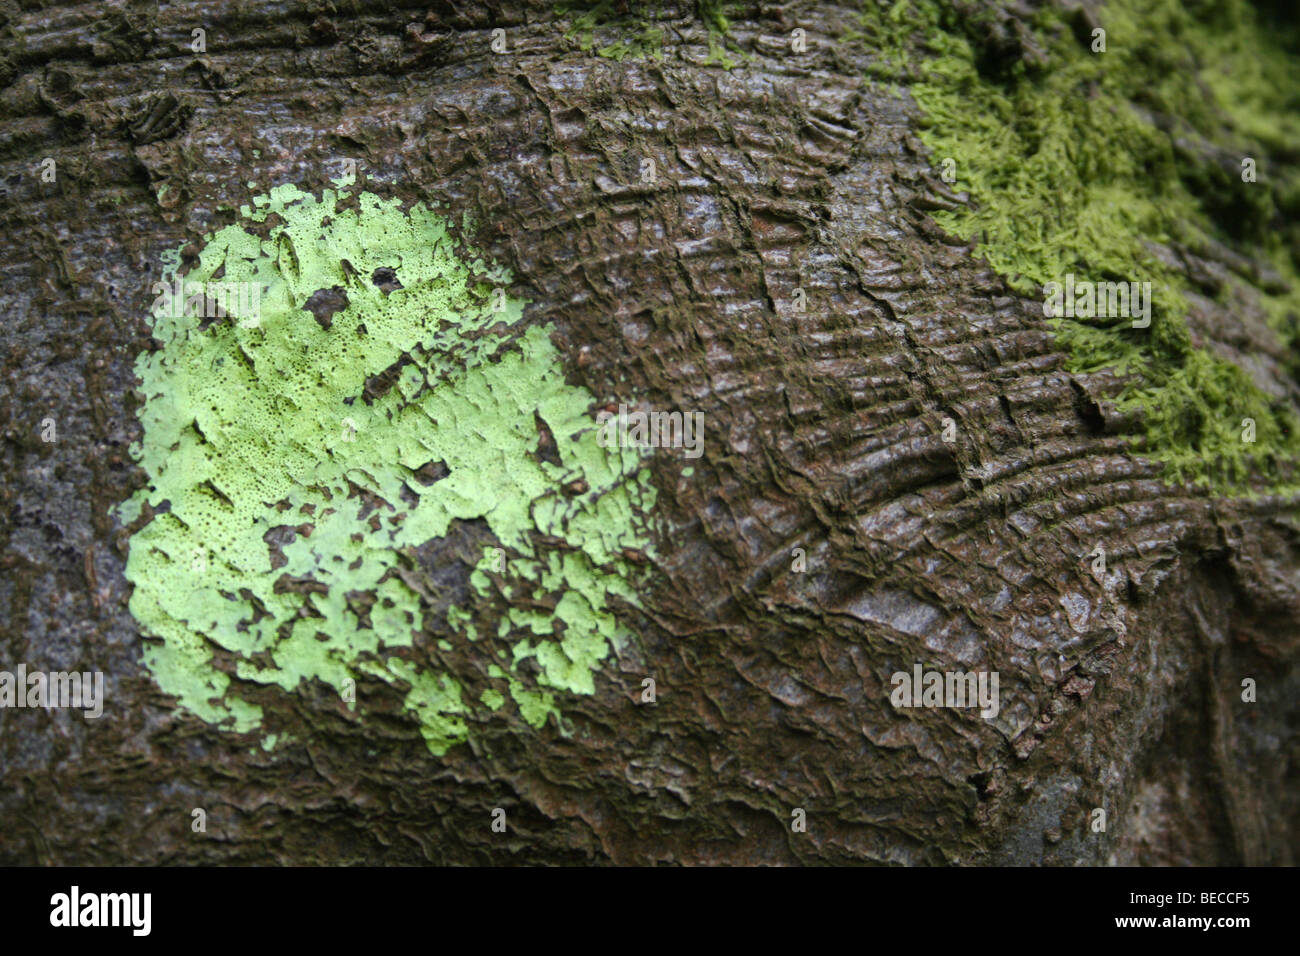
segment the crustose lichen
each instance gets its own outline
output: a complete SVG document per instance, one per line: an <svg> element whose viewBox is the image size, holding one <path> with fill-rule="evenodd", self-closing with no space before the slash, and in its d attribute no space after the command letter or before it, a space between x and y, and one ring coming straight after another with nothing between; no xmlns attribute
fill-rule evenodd
<svg viewBox="0 0 1300 956"><path fill-rule="evenodd" d="M258 292L256 322L232 305L228 317L213 319L186 309L154 308L153 333L161 348L138 357L143 439L133 451L149 480L120 510L124 524L149 515L132 537L126 575L135 587L130 606L148 640L143 659L160 686L191 713L235 732L265 729L258 684L293 690L304 681L318 680L347 696L363 673L406 688L405 702L435 754L466 738L469 715L496 712L510 695L524 720L538 727L554 711L557 692L592 693L594 670L624 633L611 610L611 595L636 603L623 548L646 550L642 519L655 497L636 450L599 448L590 393L567 384L548 329L522 322L522 303L503 294L508 274L458 250L441 215L362 192L350 206L329 188L320 197L283 185L242 208L240 221L207 237L184 284L245 284ZM403 560L410 550L447 534L452 521L485 521L507 561L487 549L470 582L483 595L495 583L533 599L501 616L498 638L513 642L492 667L479 705L466 694L463 677L428 665L418 639L424 619L419 583ZM466 609L452 607L447 623L468 642L481 639ZM527 657L536 660L536 677L525 680L516 667ZM535 454L542 431L548 432L548 455Z"/></svg>

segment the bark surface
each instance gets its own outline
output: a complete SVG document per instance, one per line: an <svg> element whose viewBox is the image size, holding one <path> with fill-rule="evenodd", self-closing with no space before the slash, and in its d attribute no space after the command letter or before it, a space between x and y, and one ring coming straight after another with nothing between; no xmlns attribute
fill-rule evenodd
<svg viewBox="0 0 1300 956"><path fill-rule="evenodd" d="M856 24L854 5L802 2L749 6L720 41L691 3L658 10L664 58L616 60L585 51L549 3L376 4L0 4L0 256L6 279L0 286L0 663L105 672L105 718L43 710L0 710L0 863L117 863L1293 863L1297 845L1300 545L1293 498L1220 499L1160 481L1160 466L1142 457L1140 423L1106 414L1114 376L1069 374L1037 302L1016 297L971 249L935 227L928 213L956 203L918 139L911 99L871 82L873 51L842 39ZM127 607L126 534L109 513L142 482L126 449L138 437L132 361L151 342L145 317L162 252L231 220L219 207L247 202L246 182L324 187L351 157L371 190L471 216L474 242L512 270L530 322L553 322L570 381L604 401L704 412L704 457L654 456L658 555L640 610L622 609L640 640L610 657L591 696L565 696L562 720L534 730L515 715L474 727L468 742L435 759L386 684L361 684L371 713L362 721L321 686L265 690L259 701L293 743L266 753L176 710L139 663L142 637ZM891 707L890 676L919 662L938 670L997 669L1002 713ZM491 634L506 600L478 601L468 582L487 528L467 522L420 554L431 602L470 604ZM435 624L418 650L477 690L489 645L440 650ZM1230 341L1230 318L1205 305L1201 328ZM1093 575L1089 552L1105 547L1109 573ZM193 28L207 29L207 52L190 52ZM41 183L43 158L57 160L57 183ZM1240 701L1246 677L1258 682L1258 704ZM505 28L509 52L491 51L492 29ZM711 52L721 42L738 62L728 71ZM656 680L657 703L641 704L643 678ZM794 28L807 30L807 53L790 51ZM192 832L192 809L206 809L207 833ZM1105 833L1089 827L1094 807L1108 811ZM507 834L489 827L496 807L507 811ZM44 419L56 420L58 441L40 441ZM807 811L807 832L791 832L794 809ZM956 443L942 441L943 419L958 422Z"/></svg>

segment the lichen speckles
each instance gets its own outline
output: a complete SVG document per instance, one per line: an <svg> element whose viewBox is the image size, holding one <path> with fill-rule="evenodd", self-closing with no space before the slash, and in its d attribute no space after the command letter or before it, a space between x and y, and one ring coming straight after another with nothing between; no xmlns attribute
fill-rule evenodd
<svg viewBox="0 0 1300 956"><path fill-rule="evenodd" d="M556 708L557 692L592 693L596 667L625 633L608 601L614 594L635 605L634 568L622 558L622 548L649 548L644 522L656 496L636 450L600 448L589 393L567 383L548 328L522 324L523 303L496 292L510 276L454 243L444 218L419 204L410 208L365 192L347 198L327 188L319 199L288 184L256 198L236 223L208 236L183 282L249 283L261 293L259 319L177 317L163 305L151 318L160 349L140 355L142 442L131 450L150 480L118 510L124 525L149 515L132 537L126 575L135 587L130 607L146 637L143 660L163 690L204 720L241 733L264 729L263 707L248 698L259 684L291 690L316 679L342 692L366 674L396 685L435 755L465 738L474 719L491 719L512 698L519 717L538 727ZM411 550L447 534L453 521L484 521L502 552L488 548L470 582L481 596L496 588L530 597L529 609L502 615L500 637L513 642L513 657L490 669L493 686L470 695L460 676L429 667L419 637L426 613ZM454 607L445 623L467 643L477 638L472 614ZM554 452L536 455L543 423ZM526 675L515 670L526 657L537 661ZM586 492L566 494L580 478Z"/></svg>

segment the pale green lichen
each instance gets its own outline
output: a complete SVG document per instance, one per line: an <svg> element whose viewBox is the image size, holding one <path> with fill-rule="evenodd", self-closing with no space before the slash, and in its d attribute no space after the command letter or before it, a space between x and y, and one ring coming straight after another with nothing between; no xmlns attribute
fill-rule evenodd
<svg viewBox="0 0 1300 956"><path fill-rule="evenodd" d="M366 192L347 197L326 188L320 198L286 185L242 207L240 221L207 237L184 283L250 283L260 291L260 316L205 319L156 303L151 322L160 349L140 355L142 442L132 450L150 481L119 509L122 523L132 523L148 504L153 516L132 536L126 575L135 587L130 607L147 638L143 659L160 686L191 713L236 732L259 730L265 715L247 696L257 684L292 690L314 679L343 692L365 673L406 689L404 701L436 755L466 738L475 711L456 675L421 668L416 645L424 614L412 548L446 535L453 520L484 520L507 560L488 552L470 580L486 600L497 583L555 610L511 611L501 624L521 634L510 668L529 655L541 666L533 686L513 672L493 670L527 722L539 727L556 708L556 694L593 692L593 672L626 631L611 611L609 595L636 604L633 569L621 552L649 547L643 520L656 496L636 450L599 447L590 393L568 384L548 328L521 323L523 303L495 291L510 284L507 273L458 248L443 217L417 203L409 209ZM447 623L468 642L478 638L469 612L454 608ZM324 289L338 309L323 323L305 306ZM554 438L554 455L539 456L539 417ZM494 689L481 696L490 714L506 697ZM416 473L433 462L446 469L440 480ZM179 270L179 255L166 256L168 284ZM366 385L384 372L393 383L387 391Z"/></svg>
<svg viewBox="0 0 1300 956"><path fill-rule="evenodd" d="M1296 109L1300 58L1286 48L1285 29L1263 23L1245 0L1216 0L1191 6L1168 0L1113 0L1102 7L1098 22L1106 32L1106 52L1091 52L1055 9L1043 8L1026 26L1047 56L1043 67L999 53L983 61L976 37L988 25L933 0L902 0L887 6L867 4L863 37L880 51L875 75L902 80L925 114L921 133L937 164L952 158L958 189L968 191L974 204L935 217L957 236L979 239L978 250L1019 292L1041 298L1044 286L1071 273L1083 281L1151 281L1156 300L1149 329L1133 329L1127 319L1050 320L1076 371L1112 368L1134 375L1118 405L1143 410L1149 455L1165 462L1169 478L1192 480L1224 492L1243 491L1259 478L1279 489L1294 482L1289 468L1300 456L1300 429L1288 405L1266 395L1243 369L1195 343L1186 325L1188 279L1163 261L1153 244L1202 250L1211 242L1239 246L1274 265L1287 289L1283 293L1252 291L1288 347L1295 348L1300 304L1296 227L1285 225L1300 202L1300 180L1294 163L1268 166L1252 184L1234 173L1236 157L1292 156L1300 127ZM1237 146L1231 163L1176 146L1179 140ZM1230 308L1244 293L1239 279L1223 286L1218 299ZM1255 421L1256 442L1243 442L1243 419Z"/></svg>

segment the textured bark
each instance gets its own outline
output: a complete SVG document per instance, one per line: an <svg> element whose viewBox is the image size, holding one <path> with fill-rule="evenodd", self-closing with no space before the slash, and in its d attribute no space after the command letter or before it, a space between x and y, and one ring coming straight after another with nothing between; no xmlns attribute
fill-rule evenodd
<svg viewBox="0 0 1300 956"><path fill-rule="evenodd" d="M61 6L40 10L0 3L4 345L0 403L0 662L105 671L109 706L100 722L53 711L0 711L0 861L11 863L231 862L1292 863L1296 849L1300 548L1294 499L1224 500L1165 483L1141 452L1140 423L1108 414L1114 376L1068 374L1037 303L1018 298L970 249L934 227L927 211L954 203L917 138L912 101L870 84L873 52L846 40L856 8L832 3L759 4L733 16L727 43L750 56L730 71L709 60L709 31L691 5L663 4L664 59L615 62L579 49L550 5L308 3ZM515 718L475 725L469 741L434 759L395 693L377 682L359 691L383 717L355 718L322 686L266 691L261 704L297 742L267 754L174 709L139 663L141 637L126 605L125 536L108 511L142 481L126 450L137 437L131 362L150 343L145 314L161 251L228 221L247 181L323 186L352 157L374 191L471 215L475 242L513 270L529 322L554 322L571 381L604 400L704 411L705 457L655 456L659 556L640 611L623 610L639 644L610 658L593 696L563 699L564 722L534 730ZM939 670L991 667L1001 674L1002 714L892 708L889 675L921 661ZM482 527L465 523L422 555L435 591L464 604ZM438 651L436 625L421 652L470 682L490 663L483 647ZM1249 350L1249 337L1206 300L1193 319L1226 347ZM1101 543L1113 573L1098 582L1086 556ZM944 416L961 423L955 446L940 440ZM656 679L658 703L639 704L643 677ZM189 52L192 28L207 29L207 54ZM1258 681L1259 703L1240 702L1242 678ZM789 52L794 27L808 31L808 53ZM1088 828L1093 807L1109 811L1106 833ZM45 156L58 161L57 184L39 180ZM507 810L509 833L489 829L494 807ZM208 833L190 831L194 807L207 809ZM508 54L489 49L495 27L507 29ZM42 419L56 419L59 441L40 441ZM807 833L791 832L792 809L807 810ZM656 163L657 184L642 185L641 160ZM476 612L490 625L502 607L487 601ZM809 570L790 570L801 547Z"/></svg>

